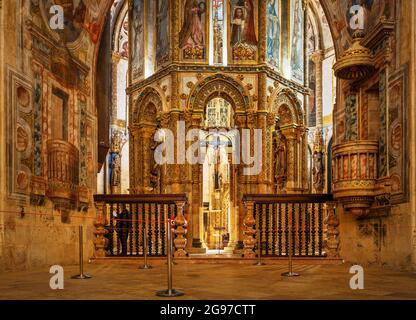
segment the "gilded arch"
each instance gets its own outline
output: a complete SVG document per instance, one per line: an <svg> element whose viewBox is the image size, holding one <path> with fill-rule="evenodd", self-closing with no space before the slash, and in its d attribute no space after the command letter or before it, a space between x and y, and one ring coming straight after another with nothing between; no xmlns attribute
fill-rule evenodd
<svg viewBox="0 0 416 320"><path fill-rule="evenodd" d="M304 124L304 115L301 103L294 92L286 88L276 92L274 100L272 99L271 110L275 115L280 117L281 123L285 125L289 124L293 124L301 126L305 125Z"/></svg>
<svg viewBox="0 0 416 320"><path fill-rule="evenodd" d="M242 85L237 81L234 78L220 74L214 75L204 79L195 85L188 100L187 109L202 112L209 101L215 97L221 97L227 100L234 107L234 111L248 111L250 104L250 98Z"/></svg>
<svg viewBox="0 0 416 320"><path fill-rule="evenodd" d="M157 90L153 88L145 88L140 94L134 104L132 115L132 120L133 124L137 124L149 122L154 123L157 117L159 117L163 109L163 106L161 97Z"/></svg>

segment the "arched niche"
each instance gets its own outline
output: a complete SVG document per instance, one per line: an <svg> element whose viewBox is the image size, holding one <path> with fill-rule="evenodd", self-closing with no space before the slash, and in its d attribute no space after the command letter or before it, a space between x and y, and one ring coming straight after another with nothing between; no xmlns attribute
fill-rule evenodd
<svg viewBox="0 0 416 320"><path fill-rule="evenodd" d="M274 114L280 118L280 126L285 125L291 125L304 126L304 115L300 101L292 91L288 89L284 89L276 93L275 97L272 103L271 110Z"/></svg>
<svg viewBox="0 0 416 320"><path fill-rule="evenodd" d="M162 101L160 96L156 90L152 88L146 88L139 96L133 105L133 109L131 113L131 118L130 134L131 138L130 159L130 178L131 190L136 193L161 193L162 187L162 168L154 161L154 152L157 146L154 140L154 134L160 127L160 119L162 111Z"/></svg>
<svg viewBox="0 0 416 320"><path fill-rule="evenodd" d="M196 112L200 112L204 113L207 105L209 101L216 97L220 97L228 101L232 106L235 112L244 112L248 110L251 102L248 94L242 85L237 81L231 77L219 74L205 78L195 85L188 100L187 109Z"/></svg>
<svg viewBox="0 0 416 320"><path fill-rule="evenodd" d="M138 97L134 104L131 116L131 121L133 125L148 123L153 123L160 117L162 110L162 101L161 97L157 91L153 88L146 88Z"/></svg>
<svg viewBox="0 0 416 320"><path fill-rule="evenodd" d="M308 187L307 166L308 157L307 156L307 138L304 123L304 115L301 104L294 93L290 90L284 89L277 92L271 107L271 111L278 118L273 138L273 157L274 161L273 164L274 190L278 193L297 193L306 191Z"/></svg>

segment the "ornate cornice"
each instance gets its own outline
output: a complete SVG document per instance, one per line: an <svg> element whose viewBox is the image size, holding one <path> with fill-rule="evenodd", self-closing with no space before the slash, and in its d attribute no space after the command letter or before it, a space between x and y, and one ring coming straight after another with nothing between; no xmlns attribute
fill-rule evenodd
<svg viewBox="0 0 416 320"><path fill-rule="evenodd" d="M177 72L184 73L188 72L207 73L249 73L253 74L264 73L270 78L302 94L309 94L309 89L293 81L286 79L270 67L265 65L241 66L203 66L180 64L182 65L172 64L171 65L161 70L144 80L129 86L126 90L127 94L131 94L147 86L160 79L170 75L172 73Z"/></svg>

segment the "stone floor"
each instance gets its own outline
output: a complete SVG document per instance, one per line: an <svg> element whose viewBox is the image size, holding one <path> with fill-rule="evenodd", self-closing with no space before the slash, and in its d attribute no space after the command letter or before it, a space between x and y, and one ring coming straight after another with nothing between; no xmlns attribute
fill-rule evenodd
<svg viewBox="0 0 416 320"><path fill-rule="evenodd" d="M349 272L349 264L330 265L306 264L295 264L293 269L302 275L296 278L284 278L280 274L288 269L284 263L259 266L232 263L212 264L199 263L191 264L179 262L174 268L174 288L183 290L186 294L179 299L282 299L416 299L416 273L406 273L371 267L365 268L365 290L350 290L349 281L352 276ZM86 265L85 270L94 277L88 280L71 280L71 275L77 274L77 266L64 267L65 276L64 290L51 290L49 286L49 268L24 272L9 272L0 274L0 299L141 299L157 299L155 291L167 288L166 263L154 263L154 270L140 270L136 267L142 262L115 262L94 262Z"/></svg>

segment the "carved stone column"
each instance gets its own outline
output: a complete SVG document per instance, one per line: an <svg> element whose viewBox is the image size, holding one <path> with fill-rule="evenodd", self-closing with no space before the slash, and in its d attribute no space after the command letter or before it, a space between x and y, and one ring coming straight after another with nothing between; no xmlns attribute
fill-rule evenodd
<svg viewBox="0 0 416 320"><path fill-rule="evenodd" d="M151 187L150 178L151 167L150 166L152 157L154 156L151 151L151 147L155 130L155 127L151 126L145 126L141 128L142 146L142 154L143 168L142 175L143 179L142 192L149 193L153 188Z"/></svg>
<svg viewBox="0 0 416 320"><path fill-rule="evenodd" d="M244 246L243 253L244 258L255 258L256 255L254 249L256 241L254 237L252 236L254 236L256 232L253 228L253 227L256 222L254 218L253 212L254 202L250 201L246 201L248 202L245 202L246 211L246 215L244 219L244 238L243 242Z"/></svg>
<svg viewBox="0 0 416 320"><path fill-rule="evenodd" d="M267 176L268 171L266 167L270 167L270 160L267 147L271 139L268 134L267 117L268 113L265 111L257 111L257 123L258 127L262 132L262 147L261 145L262 153L262 166L260 174L259 173L258 178L257 193L264 194L269 192L269 186Z"/></svg>
<svg viewBox="0 0 416 320"><path fill-rule="evenodd" d="M322 129L323 125L323 83L322 66L322 62L324 58L322 51L317 51L312 54L311 58L315 65L315 70L316 70L315 74L316 80L316 90L315 88L316 94L316 127Z"/></svg>
<svg viewBox="0 0 416 320"><path fill-rule="evenodd" d="M96 219L94 223L95 228L94 235L95 235L94 242L95 249L94 256L97 257L105 257L105 249L107 245L107 240L104 236L109 232L103 227L107 224L106 215L106 206L104 202L96 202L96 206L97 212Z"/></svg>
<svg viewBox="0 0 416 320"><path fill-rule="evenodd" d="M202 247L201 234L201 225L202 221L201 217L202 195L202 165L198 163L190 165L189 163L191 175L191 188L192 192L188 197L190 205L190 213L188 219L188 226L190 226L189 230L188 239L190 240L187 247L187 252L198 253L205 253L206 249ZM188 119L190 122L188 129L195 129L200 127L203 116L202 114L192 114L190 118ZM194 142L188 142L189 146Z"/></svg>
<svg viewBox="0 0 416 320"><path fill-rule="evenodd" d="M175 202L175 203L177 207L177 215L175 219L175 227L176 225L175 234L176 236L174 240L175 249L175 257L184 257L188 255L185 249L187 241L187 240L184 235L185 235L185 231L184 227L183 227L185 223L184 214L184 210L185 202L183 201L178 201L180 202Z"/></svg>
<svg viewBox="0 0 416 320"><path fill-rule="evenodd" d="M259 58L258 62L261 64L265 64L266 63L267 37L267 1L260 1L259 8L259 37L258 46L259 54Z"/></svg>
<svg viewBox="0 0 416 320"><path fill-rule="evenodd" d="M238 184L236 199L235 198L237 208L235 209L238 213L238 219L236 219L238 222L238 236L235 252L240 252L243 248L243 223L245 215L244 210L244 206L242 202L243 195L247 192L247 186L245 178L243 175L243 171L244 165L242 162L241 156L242 152L241 148L241 139L240 141L240 164L237 165L234 185L237 186ZM246 125L246 115L242 113L235 114L235 123L236 127L239 131L240 139L242 138L242 130Z"/></svg>

